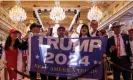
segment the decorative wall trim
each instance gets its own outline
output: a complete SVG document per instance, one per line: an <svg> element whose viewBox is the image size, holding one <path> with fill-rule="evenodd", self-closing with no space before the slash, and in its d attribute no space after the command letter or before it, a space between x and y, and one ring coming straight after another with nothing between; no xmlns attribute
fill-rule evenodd
<svg viewBox="0 0 133 80"><path fill-rule="evenodd" d="M103 21L105 22L100 23L98 30L99 29L106 27L111 23L113 22L111 21L117 20L119 18L126 12L133 7L133 2L129 2L124 6L122 7L124 8L122 8L116 13L107 19Z"/></svg>

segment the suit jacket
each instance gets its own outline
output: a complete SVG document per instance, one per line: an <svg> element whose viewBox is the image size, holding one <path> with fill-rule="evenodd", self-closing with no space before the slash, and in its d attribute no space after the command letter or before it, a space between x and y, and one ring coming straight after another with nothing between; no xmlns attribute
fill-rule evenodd
<svg viewBox="0 0 133 80"><path fill-rule="evenodd" d="M22 42L21 41L19 45L18 45L20 50L27 50L28 48L28 40L24 41L23 39Z"/></svg>
<svg viewBox="0 0 133 80"><path fill-rule="evenodd" d="M100 36L98 35L99 31L97 29L96 34L96 36Z"/></svg>
<svg viewBox="0 0 133 80"><path fill-rule="evenodd" d="M98 35L99 31L97 29L95 37L96 36L100 36ZM91 32L90 37L92 34Z"/></svg>
<svg viewBox="0 0 133 80"><path fill-rule="evenodd" d="M117 56L117 50L111 51L110 50L111 46L116 46L114 36L110 37L107 41L106 52L107 56L111 57L112 62L119 63L120 61L120 60ZM121 35L124 43L125 49L125 51L129 60L130 63L130 58L132 54L131 51L130 46L129 39L128 35Z"/></svg>

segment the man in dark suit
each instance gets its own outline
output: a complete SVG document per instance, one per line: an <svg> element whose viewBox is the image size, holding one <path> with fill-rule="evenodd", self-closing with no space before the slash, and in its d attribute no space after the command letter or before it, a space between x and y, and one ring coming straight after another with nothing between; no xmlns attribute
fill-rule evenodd
<svg viewBox="0 0 133 80"><path fill-rule="evenodd" d="M131 66L130 62L130 59L129 59L131 55L130 45L129 43L129 39L128 35L121 35L120 32L120 28L122 25L121 26L119 22L114 22L116 23L113 23L111 28L114 32L114 36L110 37L107 42L106 54L111 57L111 61L118 65L120 65L120 66L130 70L130 64ZM112 65L113 70L113 74L114 80L120 80L120 76L122 72L123 79L126 80L130 80L130 72L125 71L117 67L113 66Z"/></svg>
<svg viewBox="0 0 133 80"><path fill-rule="evenodd" d="M131 64L131 68L133 71L133 28L132 28L128 30L129 38L131 51L132 53L132 57L130 58ZM132 74L131 79L132 80L133 80L133 73L130 74Z"/></svg>
<svg viewBox="0 0 133 80"><path fill-rule="evenodd" d="M61 26L59 28L58 26L57 32L58 38L63 38L65 37L65 27ZM56 77L52 76L48 76L48 80L56 80ZM59 77L59 79L57 80L67 80L67 77ZM60 40L61 39L59 39L59 40Z"/></svg>
<svg viewBox="0 0 133 80"><path fill-rule="evenodd" d="M58 38L64 38L65 36L65 30L66 32L65 27L61 26L57 29L57 32ZM59 80L67 80L67 77L59 77Z"/></svg>
<svg viewBox="0 0 133 80"><path fill-rule="evenodd" d="M100 36L98 35L99 31L97 30L98 26L98 22L96 20L92 20L90 23L90 27L92 28L91 37Z"/></svg>

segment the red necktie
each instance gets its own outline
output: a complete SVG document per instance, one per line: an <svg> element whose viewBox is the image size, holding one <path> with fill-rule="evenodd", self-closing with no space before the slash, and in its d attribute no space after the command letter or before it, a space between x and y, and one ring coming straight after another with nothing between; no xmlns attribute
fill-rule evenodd
<svg viewBox="0 0 133 80"><path fill-rule="evenodd" d="M120 39L118 34L117 37L117 57L120 57Z"/></svg>
<svg viewBox="0 0 133 80"><path fill-rule="evenodd" d="M27 59L26 50L23 50L22 52L23 58L23 62L24 60L25 64Z"/></svg>

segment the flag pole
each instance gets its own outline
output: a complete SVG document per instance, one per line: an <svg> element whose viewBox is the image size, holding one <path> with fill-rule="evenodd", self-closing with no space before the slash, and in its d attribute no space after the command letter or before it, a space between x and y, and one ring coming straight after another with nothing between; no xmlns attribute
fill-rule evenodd
<svg viewBox="0 0 133 80"><path fill-rule="evenodd" d="M104 67L103 66L104 69L104 73L103 71L104 75L104 80L108 80L107 77L107 58L106 54L103 54L104 63L103 61L104 65L103 63Z"/></svg>

